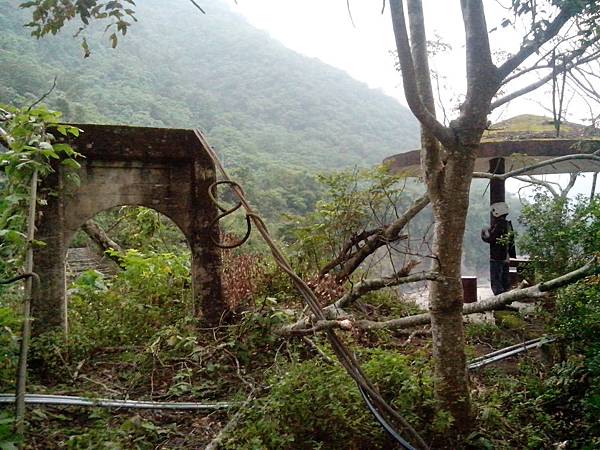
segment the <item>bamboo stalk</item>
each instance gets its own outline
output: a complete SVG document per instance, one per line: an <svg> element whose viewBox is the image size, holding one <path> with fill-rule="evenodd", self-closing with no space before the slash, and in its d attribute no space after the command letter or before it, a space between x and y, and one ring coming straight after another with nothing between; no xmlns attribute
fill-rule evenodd
<svg viewBox="0 0 600 450"><path fill-rule="evenodd" d="M23 320L17 376L17 388L15 401L16 415L16 428L17 432L20 436L24 436L25 426L25 399L27 375L27 358L31 333L31 302L33 287L33 277L28 277L26 281L25 287L23 309ZM27 249L25 265L25 273L33 273L33 244L35 232L35 222L37 195L38 172L36 168L32 175L30 190L30 199L27 229Z"/></svg>

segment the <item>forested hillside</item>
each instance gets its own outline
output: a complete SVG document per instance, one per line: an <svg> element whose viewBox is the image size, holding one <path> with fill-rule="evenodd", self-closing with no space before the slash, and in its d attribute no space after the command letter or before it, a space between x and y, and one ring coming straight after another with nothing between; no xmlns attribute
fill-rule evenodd
<svg viewBox="0 0 600 450"><path fill-rule="evenodd" d="M17 7L19 2L10 0L0 11L0 103L27 104L48 90L55 75L58 84L47 100L48 105L64 112L67 120L78 122L111 123L166 127L199 127L206 133L210 141L224 156L228 166L242 168L247 182L260 191L271 190L279 207L301 213L314 199L304 169L313 171L379 163L384 157L418 146L418 128L412 115L396 101L320 61L297 54L248 24L241 16L217 0L204 1L205 16L188 2L147 0L139 3L138 20L113 51L103 28L92 31L88 37L93 54L84 60L80 38L71 37L76 29L37 42L23 26L30 18ZM300 194L305 191L306 196L292 198L283 188L292 184ZM278 180L263 180L274 172L278 174Z"/></svg>

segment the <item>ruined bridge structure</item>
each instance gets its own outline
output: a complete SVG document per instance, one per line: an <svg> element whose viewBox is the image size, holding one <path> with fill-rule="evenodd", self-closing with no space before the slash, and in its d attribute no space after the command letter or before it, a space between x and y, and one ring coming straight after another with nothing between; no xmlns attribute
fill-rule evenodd
<svg viewBox="0 0 600 450"><path fill-rule="evenodd" d="M191 251L191 275L195 312L209 324L217 324L225 310L220 275L221 262L219 249L212 242L219 237L218 225L210 226L218 213L208 194L209 187L216 179L214 165L207 151L192 130L164 129L98 125L76 125L83 130L79 137L68 141L84 158L79 159L81 167L78 171L80 186L67 183L65 175L68 169L57 164L55 173L43 180L40 189L41 193L52 191L57 195L46 195L47 203L40 208L36 223L36 240L43 241L46 245L36 247L34 253L34 271L40 276L40 284L34 291L32 301L32 316L35 320L33 326L36 334L67 325L67 302L65 294L65 261L67 249L76 232L86 220L107 209L125 205L144 206L155 210L170 218L181 230L186 238Z"/></svg>

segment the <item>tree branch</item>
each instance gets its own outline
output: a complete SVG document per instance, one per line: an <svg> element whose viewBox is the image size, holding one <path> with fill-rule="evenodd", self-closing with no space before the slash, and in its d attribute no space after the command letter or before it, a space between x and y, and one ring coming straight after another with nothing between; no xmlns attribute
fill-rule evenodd
<svg viewBox="0 0 600 450"><path fill-rule="evenodd" d="M595 153L591 154L579 154L567 155L543 161L518 169L501 174L493 174L485 172L473 172L473 178L481 178L493 180L503 180L525 174L530 171L543 167L561 162L573 160L586 160L598 162L600 163L600 155Z"/></svg>
<svg viewBox="0 0 600 450"><path fill-rule="evenodd" d="M411 207L401 216L389 225L381 229L379 233L375 234L370 238L366 240L364 245L357 250L352 256L347 259L342 268L336 276L338 280L345 280L355 271L366 258L372 254L379 248L394 241L398 240L400 231L421 211L428 205L430 201L428 195L424 195L414 201Z"/></svg>
<svg viewBox="0 0 600 450"><path fill-rule="evenodd" d="M424 105L433 116L436 117L435 103L431 81L431 72L429 66L427 47L427 39L425 30L423 9L421 0L408 0L407 6L408 6L411 49L411 54L413 59L417 86L419 93ZM421 129L421 164L427 184L436 185L439 181L439 177L443 174L442 151L439 141L435 137L428 129L422 126Z"/></svg>
<svg viewBox="0 0 600 450"><path fill-rule="evenodd" d="M504 62L498 69L499 78L504 79L511 73L530 56L541 48L546 43L551 39L556 36L563 26L573 17L573 13L565 7L560 12L542 33L538 37L535 41L527 41L524 43L516 54Z"/></svg>
<svg viewBox="0 0 600 450"><path fill-rule="evenodd" d="M121 262L119 257L114 255L108 250L113 250L119 252L123 251L121 247L109 237L103 229L94 221L90 219L83 224L81 228L92 241L101 248L102 254L114 261L117 265L121 266Z"/></svg>
<svg viewBox="0 0 600 450"><path fill-rule="evenodd" d="M543 187L548 190L555 200L560 199L560 194L556 190L553 185L553 184L557 185L557 183L549 182L542 180L536 178L532 176L524 177L519 176L515 176L514 178L525 183L528 183L532 185L537 185ZM560 185L557 186L560 188Z"/></svg>
<svg viewBox="0 0 600 450"><path fill-rule="evenodd" d="M566 188L561 188L560 199L566 199L566 198L568 194L574 186L575 183L578 177L579 173L570 173L570 178L568 184L564 187Z"/></svg>
<svg viewBox="0 0 600 450"><path fill-rule="evenodd" d="M572 62L575 58L585 51L588 47L578 49L582 51L576 51L572 52L572 55L554 70L539 80L493 101L490 107L490 111L512 100L537 89L553 79L554 76L568 71L578 66L591 61L599 56L600 52L596 52L578 61Z"/></svg>
<svg viewBox="0 0 600 450"><path fill-rule="evenodd" d="M324 266L319 273L319 277L323 277L336 267L341 265L351 257L355 253L350 253L353 247L358 246L364 241L365 241L375 234L381 233L381 228L371 230L366 230L356 235L353 235L343 246L338 256Z"/></svg>
<svg viewBox="0 0 600 450"><path fill-rule="evenodd" d="M559 277L527 288L513 290L473 303L463 305L463 314L467 315L477 313L481 313L498 309L515 301L527 298L537 298L544 297L548 292L573 283L591 275L600 273L597 258L593 258L590 262L575 270ZM332 319L315 322L311 328L290 326L282 329L280 333L291 335L302 335L310 330L311 332L335 328L347 330L359 329L364 330L389 329L398 329L407 328L430 324L431 318L430 312L386 321L354 320L347 317L341 320Z"/></svg>
<svg viewBox="0 0 600 450"><path fill-rule="evenodd" d="M492 98L499 86L501 78L498 77L497 70L492 61L487 26L482 0L461 0L461 7L465 32L466 46L467 88L466 99L463 105L462 113L468 116L474 114L481 118L480 107Z"/></svg>
<svg viewBox="0 0 600 450"><path fill-rule="evenodd" d="M325 318L339 322L340 317L347 316L343 308L367 293L384 288L428 280L439 280L443 278L436 272L424 272L407 275L400 272L394 276L367 280L356 284L352 290L334 303L322 309ZM307 332L307 328L311 322L311 318L304 318L294 323L281 328L278 333L284 335L303 335L312 333ZM342 323L341 327L345 326Z"/></svg>
<svg viewBox="0 0 600 450"><path fill-rule="evenodd" d="M450 129L442 125L426 107L419 93L414 64L407 32L406 22L404 16L403 0L390 0L390 8L398 55L403 81L404 90L407 101L410 108L422 125L426 128L445 146L449 147L454 141L454 135Z"/></svg>

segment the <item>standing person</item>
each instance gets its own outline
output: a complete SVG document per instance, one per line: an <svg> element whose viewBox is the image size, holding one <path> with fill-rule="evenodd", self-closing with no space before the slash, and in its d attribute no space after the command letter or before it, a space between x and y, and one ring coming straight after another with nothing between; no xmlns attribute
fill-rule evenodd
<svg viewBox="0 0 600 450"><path fill-rule="evenodd" d="M482 240L490 244L490 273L491 287L494 295L498 295L511 289L509 274L509 257L516 258L516 251L514 243L514 239L512 223L506 219L509 212L508 205L504 202L499 202L491 205L492 223L492 227L482 229L481 234Z"/></svg>

